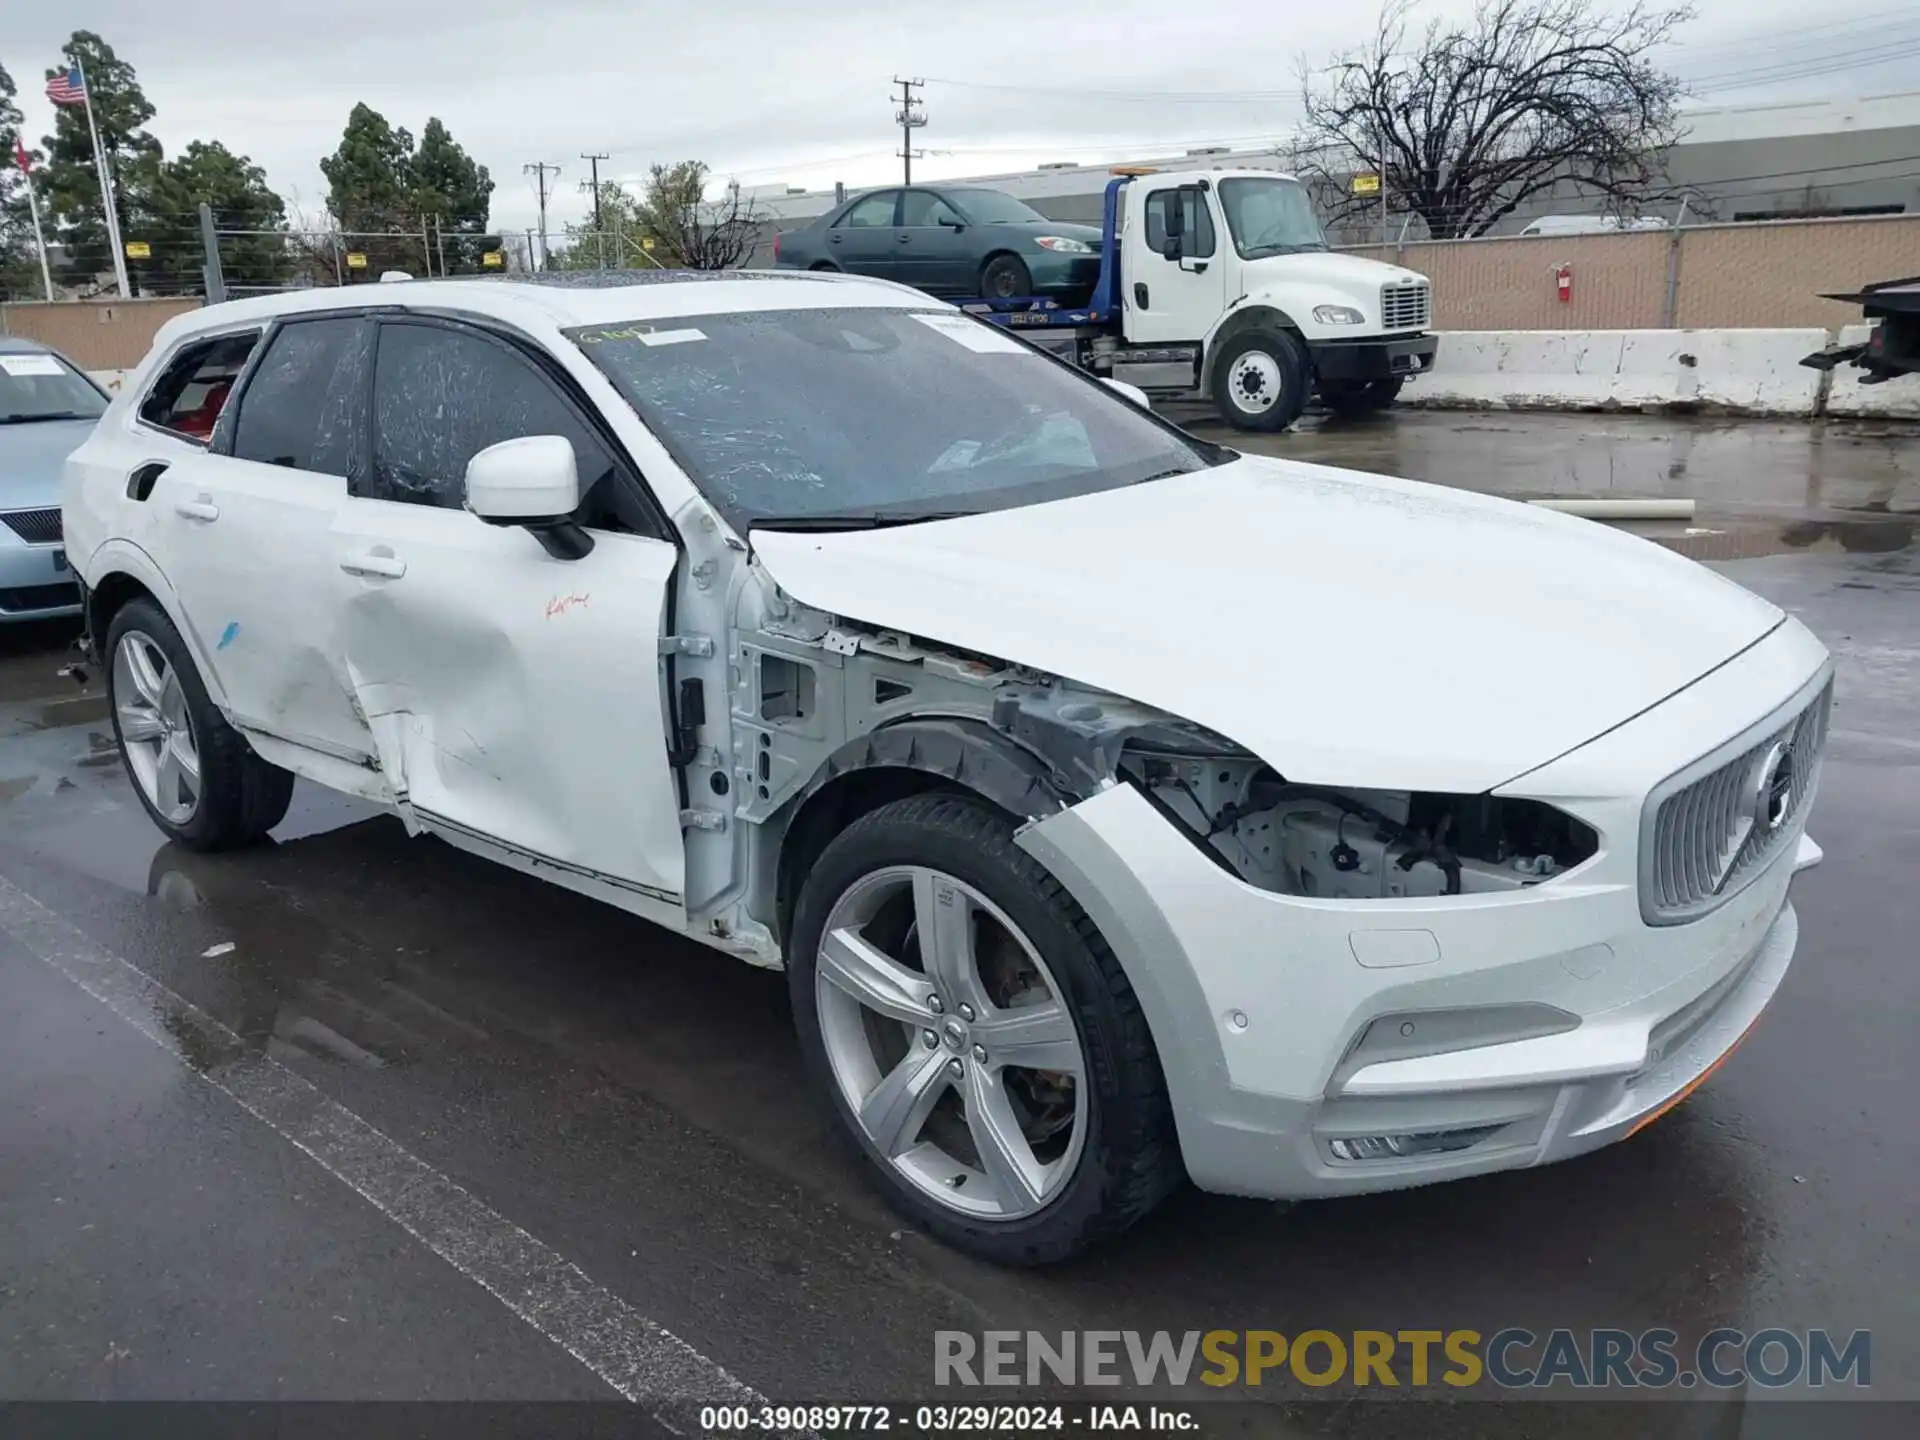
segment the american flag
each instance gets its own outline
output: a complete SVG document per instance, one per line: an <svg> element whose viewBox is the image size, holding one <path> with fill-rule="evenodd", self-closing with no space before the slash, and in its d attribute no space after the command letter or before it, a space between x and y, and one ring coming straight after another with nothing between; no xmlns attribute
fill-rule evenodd
<svg viewBox="0 0 1920 1440"><path fill-rule="evenodd" d="M72 105L85 103L87 98L85 89L83 71L76 65L47 81L45 92L48 99L55 105Z"/></svg>

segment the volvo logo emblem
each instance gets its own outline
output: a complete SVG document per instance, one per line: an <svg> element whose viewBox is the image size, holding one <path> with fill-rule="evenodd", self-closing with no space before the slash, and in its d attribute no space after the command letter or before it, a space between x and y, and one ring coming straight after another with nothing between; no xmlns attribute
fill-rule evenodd
<svg viewBox="0 0 1920 1440"><path fill-rule="evenodd" d="M1751 813L1755 826L1765 832L1777 831L1786 820L1793 807L1795 786L1792 752L1788 742L1777 742L1767 751L1755 773Z"/></svg>

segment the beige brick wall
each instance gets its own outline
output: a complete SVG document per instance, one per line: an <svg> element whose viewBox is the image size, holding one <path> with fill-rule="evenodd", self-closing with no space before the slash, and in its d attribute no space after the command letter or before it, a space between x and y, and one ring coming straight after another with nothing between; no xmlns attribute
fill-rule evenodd
<svg viewBox="0 0 1920 1440"><path fill-rule="evenodd" d="M1674 238L1671 232L1555 237L1514 237L1354 248L1350 253L1400 263L1429 275L1434 285L1434 327L1444 330L1566 329L1705 328L1831 327L1860 320L1858 308L1820 299L1821 292L1843 292L1872 281L1920 274L1920 215L1850 220L1825 220L1688 227L1680 235L1676 312L1669 322L1665 303ZM1573 271L1573 295L1567 304L1558 300L1553 273L1563 263Z"/></svg>
<svg viewBox="0 0 1920 1440"><path fill-rule="evenodd" d="M198 298L25 302L0 305L0 333L29 337L58 350L85 370L121 370L134 368L145 355L157 330L173 317L201 307Z"/></svg>

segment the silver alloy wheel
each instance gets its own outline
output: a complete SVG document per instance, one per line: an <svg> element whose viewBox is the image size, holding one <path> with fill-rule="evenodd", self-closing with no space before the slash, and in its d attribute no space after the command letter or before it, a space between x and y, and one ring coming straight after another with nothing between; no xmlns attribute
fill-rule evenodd
<svg viewBox="0 0 1920 1440"><path fill-rule="evenodd" d="M171 824L183 825L192 819L200 799L201 777L197 744L181 681L159 646L147 634L131 629L122 636L114 653L112 690L124 756L130 773L155 809Z"/></svg>
<svg viewBox="0 0 1920 1440"><path fill-rule="evenodd" d="M1088 1120L1087 1064L1063 991L1030 941L997 906L975 888L938 870L903 866L873 872L851 886L833 905L823 929L816 969L816 1001L826 1055L836 1082L865 1137L899 1174L932 1200L971 1219L1008 1220L1036 1213L1054 1199L1072 1176L1083 1151Z"/></svg>
<svg viewBox="0 0 1920 1440"><path fill-rule="evenodd" d="M1277 405L1284 387L1280 365L1274 357L1261 350L1250 350L1233 359L1229 375L1229 392L1237 409L1249 415L1263 414Z"/></svg>

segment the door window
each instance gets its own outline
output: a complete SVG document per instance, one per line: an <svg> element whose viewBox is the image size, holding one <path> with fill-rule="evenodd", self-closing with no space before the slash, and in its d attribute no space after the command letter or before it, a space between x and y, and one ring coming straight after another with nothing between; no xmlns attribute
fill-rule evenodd
<svg viewBox="0 0 1920 1440"><path fill-rule="evenodd" d="M257 330L223 336L187 345L166 365L141 402L138 413L142 421L197 443L206 444L233 386L260 336Z"/></svg>
<svg viewBox="0 0 1920 1440"><path fill-rule="evenodd" d="M1213 256L1216 247L1215 232L1210 210L1201 192L1193 189L1167 188L1150 192L1146 199L1146 244L1156 254L1163 254L1169 230L1168 217L1176 206L1180 208L1184 233L1193 237L1189 243L1188 254L1191 258L1205 258Z"/></svg>
<svg viewBox="0 0 1920 1440"><path fill-rule="evenodd" d="M477 332L447 325L389 322L380 324L373 394L373 466L365 485L355 484L354 493L379 499L449 508L463 507L465 467L474 455L495 443L535 435L562 435L573 444L584 499L574 518L587 527L657 534L645 507L597 434L536 366L505 343Z"/></svg>
<svg viewBox="0 0 1920 1440"><path fill-rule="evenodd" d="M275 332L245 388L234 423L232 454L236 458L340 477L356 474L364 439L364 400L367 324L356 316L288 323Z"/></svg>
<svg viewBox="0 0 1920 1440"><path fill-rule="evenodd" d="M883 191L865 197L855 203L837 223L839 226L855 228L890 227L894 225L895 203L898 192Z"/></svg>
<svg viewBox="0 0 1920 1440"><path fill-rule="evenodd" d="M929 227L939 225L957 226L964 223L961 218L942 197L931 191L906 191L902 198L900 224L906 227Z"/></svg>

